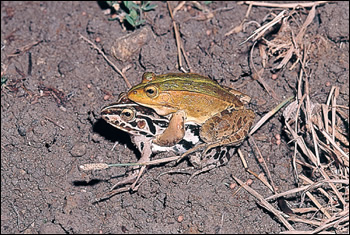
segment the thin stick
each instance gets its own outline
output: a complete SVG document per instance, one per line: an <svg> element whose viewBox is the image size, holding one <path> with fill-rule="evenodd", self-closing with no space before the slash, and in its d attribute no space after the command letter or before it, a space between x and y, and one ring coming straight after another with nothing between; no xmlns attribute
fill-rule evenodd
<svg viewBox="0 0 350 235"><path fill-rule="evenodd" d="M330 1L321 1L305 3L288 3L282 4L274 3L270 3L258 1L241 1L243 2L238 2L239 5L244 4L256 6L270 7L283 8L295 8L299 6L302 7L311 7L314 5L318 5L326 3Z"/></svg>
<svg viewBox="0 0 350 235"><path fill-rule="evenodd" d="M115 189L104 194L100 197L95 199L95 203L108 199L112 197L117 194L124 192L126 192L130 190L130 187L128 186L124 187L116 189Z"/></svg>
<svg viewBox="0 0 350 235"><path fill-rule="evenodd" d="M182 61L182 57L181 55L183 55L191 73L192 69L190 65L186 54L181 40L180 37L177 25L174 19L170 4L171 3L167 2L169 12L173 23L173 27L174 29L176 42L177 48L178 57L179 61L179 68L182 72L186 73L188 72L184 69ZM182 50L182 54L181 53Z"/></svg>
<svg viewBox="0 0 350 235"><path fill-rule="evenodd" d="M61 128L61 129L65 129L63 126L57 123L48 117L46 116L43 117L55 125Z"/></svg>
<svg viewBox="0 0 350 235"><path fill-rule="evenodd" d="M272 177L265 161L258 147L255 142L253 136L252 138L251 136L250 141L251 139L254 145L257 150L257 151L259 155L261 160L262 159L263 161L263 165L267 174L268 177L271 183L272 189L273 187L273 192L275 193L277 192L276 188L272 179Z"/></svg>
<svg viewBox="0 0 350 235"><path fill-rule="evenodd" d="M97 50L111 66L122 76L128 87L129 88L131 88L132 87L130 83L124 74L120 69L119 71L119 68L113 64L113 62L108 59L108 58L101 49L96 46L95 44L85 37L83 35L79 34L81 38L87 42L91 45L93 46L93 48Z"/></svg>
<svg viewBox="0 0 350 235"><path fill-rule="evenodd" d="M237 151L237 152L239 156L240 157L244 167L246 171L253 175L263 183L273 192L274 192L274 190L272 186L268 183L265 177L262 177L251 170L250 170L246 161L239 147ZM260 152L259 153L260 155Z"/></svg>
<svg viewBox="0 0 350 235"><path fill-rule="evenodd" d="M237 181L238 185L239 184L251 194L255 197L256 197L263 207L272 212L286 227L288 229L292 231L295 229L289 224L289 222L280 214L282 213L277 210L270 204L257 192L237 178L235 176L231 175L232 178Z"/></svg>
<svg viewBox="0 0 350 235"><path fill-rule="evenodd" d="M253 74L253 79L257 80L263 85L266 90L274 99L279 100L279 99L276 94L265 81L261 76L264 71L264 68L258 71L257 70L254 65L253 58L253 51L255 46L257 42L258 41L255 41L251 49L250 54L250 64L249 62L251 69L252 67L255 73ZM256 77L254 77L255 74Z"/></svg>
<svg viewBox="0 0 350 235"><path fill-rule="evenodd" d="M291 96L283 101L279 104L273 109L270 111L259 120L257 124L254 125L254 126L249 133L249 137L250 136L259 128L272 116L278 111L285 105L289 102L295 97L293 96Z"/></svg>
<svg viewBox="0 0 350 235"><path fill-rule="evenodd" d="M330 143L345 157L348 161L349 159L349 155L344 152L335 142L332 137L331 138L327 132L326 131L322 130L321 130L321 132L328 141L330 141Z"/></svg>
<svg viewBox="0 0 350 235"><path fill-rule="evenodd" d="M23 52L25 52L29 50L33 47L44 41L42 40L38 40L40 41L33 42L29 44L22 47L18 48L11 54L7 55L7 58L10 58L15 57L19 55Z"/></svg>
<svg viewBox="0 0 350 235"><path fill-rule="evenodd" d="M332 114L332 138L334 142L335 140L335 127L336 123L335 125L336 111L336 100L339 95L339 87L336 87L334 92L334 96L333 97L331 106Z"/></svg>
<svg viewBox="0 0 350 235"><path fill-rule="evenodd" d="M326 183L332 183L349 185L349 182L346 180L334 179L330 179L328 180L322 180L317 182L313 182L312 184L293 189L277 194L265 198L266 201L274 200L280 197L286 196L290 194L295 194L302 191L311 190L312 188L316 188L321 186Z"/></svg>

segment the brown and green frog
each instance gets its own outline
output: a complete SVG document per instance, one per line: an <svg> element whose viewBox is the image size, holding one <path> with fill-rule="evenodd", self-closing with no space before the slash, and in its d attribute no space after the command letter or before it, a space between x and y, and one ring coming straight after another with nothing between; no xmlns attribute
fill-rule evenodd
<svg viewBox="0 0 350 235"><path fill-rule="evenodd" d="M170 118L170 123L166 130L161 134L157 136L153 142L161 146L172 146L179 142L183 137L185 133L185 123L193 123L201 126L200 137L205 143L194 147L189 153L194 151L202 147L206 148L205 152L213 147L229 145L238 145L245 139L253 123L255 116L253 111L244 107L244 103L249 103L250 97L240 92L230 88L221 86L215 81L207 77L193 73L171 73L159 75L153 73L145 72L142 78L142 82L129 90L127 95L129 99L143 106L154 109L158 114Z"/></svg>
<svg viewBox="0 0 350 235"><path fill-rule="evenodd" d="M117 101L102 108L101 115L104 120L112 126L130 134L131 140L135 145L141 154L141 158L137 161L140 163L150 162L152 156L159 153L166 152L170 154L180 155L185 153L198 144L202 144L204 142L199 139L199 130L200 126L195 124L185 124L185 136L177 144L170 146L160 146L153 142L169 125L169 121L166 117L158 115L154 110L137 104L131 101L127 98L126 93L121 93ZM204 171L207 171L218 166L223 165L227 162L230 156L228 147L219 147L213 149L202 156L200 153L191 154L189 158L190 163L197 169L193 174L190 179L194 176ZM113 186L113 189L122 185L132 183L131 190L137 190L136 184L146 168L146 166L135 166L134 168L135 172Z"/></svg>

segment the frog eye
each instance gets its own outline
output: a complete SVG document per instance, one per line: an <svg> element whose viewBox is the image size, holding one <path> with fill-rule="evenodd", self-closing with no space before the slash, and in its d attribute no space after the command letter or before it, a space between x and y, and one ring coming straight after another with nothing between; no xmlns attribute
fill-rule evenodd
<svg viewBox="0 0 350 235"><path fill-rule="evenodd" d="M145 91L148 97L153 98L157 96L158 96L158 89L154 86L149 86L145 88Z"/></svg>
<svg viewBox="0 0 350 235"><path fill-rule="evenodd" d="M121 112L121 116L122 120L129 122L134 120L135 118L135 111L131 109L125 108L127 109L125 109Z"/></svg>

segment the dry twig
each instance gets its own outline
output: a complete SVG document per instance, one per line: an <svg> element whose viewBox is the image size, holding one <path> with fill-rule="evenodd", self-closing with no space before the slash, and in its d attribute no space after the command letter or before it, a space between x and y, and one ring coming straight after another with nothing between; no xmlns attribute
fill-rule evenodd
<svg viewBox="0 0 350 235"><path fill-rule="evenodd" d="M180 38L180 36L177 25L174 19L170 4L171 3L167 2L169 11L173 24L173 26L175 34L176 42L178 53L179 64L179 68L182 72L187 73L187 72L184 68L182 62L182 55L183 55L188 66L190 72L192 72L192 69L187 56L182 42Z"/></svg>
<svg viewBox="0 0 350 235"><path fill-rule="evenodd" d="M82 35L80 33L80 37L91 45L93 46L93 48L97 50L110 65L122 76L124 80L128 87L129 88L131 88L132 87L130 83L122 71L120 70L119 69L115 64L114 66L114 63L108 59L108 58L100 48L99 48L92 42L88 39Z"/></svg>

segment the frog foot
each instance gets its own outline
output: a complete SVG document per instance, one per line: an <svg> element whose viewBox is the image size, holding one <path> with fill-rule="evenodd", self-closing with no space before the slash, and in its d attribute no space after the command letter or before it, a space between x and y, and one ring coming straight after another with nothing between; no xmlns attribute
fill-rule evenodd
<svg viewBox="0 0 350 235"><path fill-rule="evenodd" d="M111 191L117 188L118 187L129 184L133 184L128 188L133 191L137 191L139 185L136 186L140 178L144 172L146 168L146 166L142 166L140 170L138 170L134 173L130 175L126 178L123 180L119 182L114 185L113 186L110 190Z"/></svg>
<svg viewBox="0 0 350 235"><path fill-rule="evenodd" d="M201 164L195 167L198 169L198 170L191 174L189 178L186 183L188 184L194 177L204 172L207 172L213 169L227 164L231 157L231 153L228 147L220 147L213 149L212 150L204 155L201 155L206 159L200 159L199 163ZM190 161L193 165L192 155L190 158Z"/></svg>

